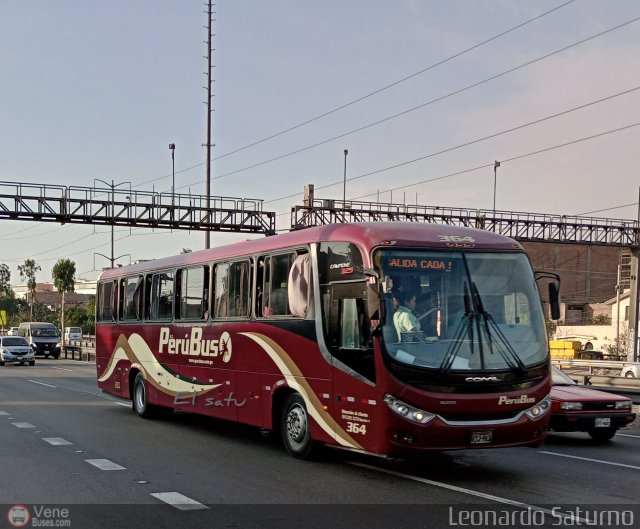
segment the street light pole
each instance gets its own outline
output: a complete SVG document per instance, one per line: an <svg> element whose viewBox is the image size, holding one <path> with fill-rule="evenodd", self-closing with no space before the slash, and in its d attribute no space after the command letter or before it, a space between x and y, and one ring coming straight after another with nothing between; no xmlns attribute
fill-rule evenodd
<svg viewBox="0 0 640 529"><path fill-rule="evenodd" d="M344 168L343 189L343 207L346 207L346 183L347 165L347 161L348 149L344 149Z"/></svg>
<svg viewBox="0 0 640 529"><path fill-rule="evenodd" d="M116 185L113 179L110 184L103 180L98 178L94 178L94 188L95 186L95 182L98 181L108 186L111 190L111 215L112 219L111 226L111 257L109 258L111 266L111 268L114 268L115 260L125 255L116 257L115 258L114 247L114 238L115 216L115 188L121 185L127 184L131 185L131 182L122 182Z"/></svg>
<svg viewBox="0 0 640 529"><path fill-rule="evenodd" d="M175 144L170 142L169 147L170 151L171 149L172 163L172 206L176 205L175 204L175 159L174 155L175 151Z"/></svg>
<svg viewBox="0 0 640 529"><path fill-rule="evenodd" d="M497 168L500 167L500 162L496 160L494 163L494 180L493 201L493 214L495 218L496 208L496 193L497 173Z"/></svg>

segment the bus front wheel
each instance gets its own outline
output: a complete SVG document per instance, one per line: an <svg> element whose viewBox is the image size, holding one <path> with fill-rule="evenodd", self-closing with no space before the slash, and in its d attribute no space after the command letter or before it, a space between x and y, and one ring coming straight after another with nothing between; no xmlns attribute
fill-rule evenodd
<svg viewBox="0 0 640 529"><path fill-rule="evenodd" d="M304 400L298 393L293 393L287 397L283 409L281 420L281 431L284 444L288 453L293 456L300 459L307 459L312 456L315 447L311 437L310 420Z"/></svg>
<svg viewBox="0 0 640 529"><path fill-rule="evenodd" d="M134 383L133 390L132 406L134 411L141 417L146 418L153 418L157 416L156 407L148 402L148 396L146 384L144 377L141 373L137 373Z"/></svg>

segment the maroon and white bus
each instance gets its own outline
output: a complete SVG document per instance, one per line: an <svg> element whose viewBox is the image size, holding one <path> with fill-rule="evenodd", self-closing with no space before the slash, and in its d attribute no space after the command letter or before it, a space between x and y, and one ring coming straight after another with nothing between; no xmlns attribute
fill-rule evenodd
<svg viewBox="0 0 640 529"><path fill-rule="evenodd" d="M99 277L96 307L96 351L98 384L106 393L132 400L134 411L146 418L177 409L240 422L280 432L289 454L306 458L319 443L380 455L401 456L436 450L540 445L547 433L551 380L545 318L534 273L523 249L515 240L485 231L441 225L391 222L327 225L108 270ZM414 328L401 327L401 318L412 320Z"/></svg>

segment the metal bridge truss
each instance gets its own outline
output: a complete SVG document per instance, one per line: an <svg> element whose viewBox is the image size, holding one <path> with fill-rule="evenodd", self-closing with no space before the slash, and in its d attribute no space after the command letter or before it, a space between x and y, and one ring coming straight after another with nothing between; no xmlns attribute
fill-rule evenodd
<svg viewBox="0 0 640 529"><path fill-rule="evenodd" d="M263 200L212 196L208 207L204 195L161 193L120 188L116 185L104 188L73 187L10 182L0 182L0 219L83 224L124 226L179 230L243 232L270 235L275 233L276 212L262 211Z"/></svg>
<svg viewBox="0 0 640 529"><path fill-rule="evenodd" d="M476 228L495 232L522 241L550 242L601 245L636 248L640 246L640 225L638 221L589 217L499 211L382 203L312 199L312 205L293 206L291 216L291 230L299 229L322 224L375 221L396 221L437 223Z"/></svg>

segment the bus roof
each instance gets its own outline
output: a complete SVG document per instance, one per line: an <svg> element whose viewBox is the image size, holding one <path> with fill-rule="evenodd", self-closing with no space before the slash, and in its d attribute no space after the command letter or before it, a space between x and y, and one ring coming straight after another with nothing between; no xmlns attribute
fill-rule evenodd
<svg viewBox="0 0 640 529"><path fill-rule="evenodd" d="M277 250L321 241L345 241L355 243L366 255L374 247L389 245L400 247L459 248L510 250L523 250L522 246L511 238L483 230L440 224L413 223L407 222L366 222L347 224L330 224L303 229L263 238L238 242L205 250L147 261L137 264L105 270L98 279L106 279L146 271L170 268L214 260L225 259ZM466 236L472 239L463 240Z"/></svg>

